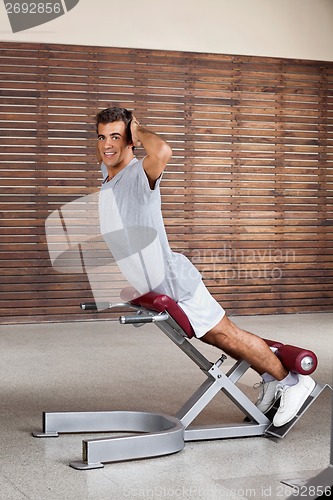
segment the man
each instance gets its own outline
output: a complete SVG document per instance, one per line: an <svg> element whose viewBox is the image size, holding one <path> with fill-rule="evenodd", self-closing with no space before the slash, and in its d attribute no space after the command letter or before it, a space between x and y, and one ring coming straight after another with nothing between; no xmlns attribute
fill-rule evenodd
<svg viewBox="0 0 333 500"><path fill-rule="evenodd" d="M261 411L266 413L281 395L281 403L273 421L274 426L281 426L293 419L315 386L312 378L287 371L280 361L261 338L237 327L226 315L224 310L210 294L202 281L200 274L188 259L183 255L172 252L168 242L162 218L159 186L162 174L172 155L171 147L158 135L140 125L131 112L123 108L107 108L96 115L99 160L103 162L101 168L105 175L101 191L111 189L124 227L137 226L155 228L161 244L164 263L165 277L163 282L153 290L171 296L186 313L193 327L197 338L222 350L235 359L244 359L262 376L261 393L256 404ZM134 147L141 144L147 155L141 160L137 160L134 155ZM103 207L103 218L108 219L108 206Z"/></svg>

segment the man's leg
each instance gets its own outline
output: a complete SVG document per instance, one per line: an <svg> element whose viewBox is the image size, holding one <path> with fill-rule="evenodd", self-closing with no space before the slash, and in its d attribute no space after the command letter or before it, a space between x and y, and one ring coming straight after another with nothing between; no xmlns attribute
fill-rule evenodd
<svg viewBox="0 0 333 500"><path fill-rule="evenodd" d="M276 380L283 380L288 374L288 372L266 343L266 342L259 337L251 333L245 331L239 328L230 320L225 315L222 320L211 330L199 339L222 350L235 359L245 359L259 374L268 373Z"/></svg>
<svg viewBox="0 0 333 500"><path fill-rule="evenodd" d="M245 331L239 328L225 316L222 320L211 330L204 335L200 340L217 347L236 359L245 359L263 378L262 393L257 403L262 411L267 411L274 403L277 397L281 395L281 401L280 406L273 420L273 424L278 427L284 425L294 418L315 386L315 383L311 377L299 375L288 371L277 357L271 350L264 340L251 333Z"/></svg>

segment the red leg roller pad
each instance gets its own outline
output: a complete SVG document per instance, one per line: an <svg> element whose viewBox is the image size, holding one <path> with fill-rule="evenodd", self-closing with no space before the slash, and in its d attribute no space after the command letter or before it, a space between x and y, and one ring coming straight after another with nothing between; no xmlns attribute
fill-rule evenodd
<svg viewBox="0 0 333 500"><path fill-rule="evenodd" d="M314 372L316 368L318 363L316 355L312 351L301 348L295 346L287 345L283 345L278 348L275 354L277 355L285 367L290 371L296 372L303 375L309 375Z"/></svg>

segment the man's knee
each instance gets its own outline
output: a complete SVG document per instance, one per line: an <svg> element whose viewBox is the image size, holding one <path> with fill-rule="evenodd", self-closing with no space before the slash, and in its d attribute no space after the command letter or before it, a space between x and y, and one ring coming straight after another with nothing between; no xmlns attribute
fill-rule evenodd
<svg viewBox="0 0 333 500"><path fill-rule="evenodd" d="M220 345L221 341L228 338L235 326L225 315L220 322L212 329L203 336L200 340L212 345Z"/></svg>
<svg viewBox="0 0 333 500"><path fill-rule="evenodd" d="M216 335L214 332L210 331L209 331L204 336L200 337L200 340L205 343L215 346L216 344Z"/></svg>

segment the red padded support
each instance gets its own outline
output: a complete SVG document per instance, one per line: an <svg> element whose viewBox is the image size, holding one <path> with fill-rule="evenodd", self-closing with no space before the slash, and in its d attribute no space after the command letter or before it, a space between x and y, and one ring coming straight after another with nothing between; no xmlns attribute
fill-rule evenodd
<svg viewBox="0 0 333 500"><path fill-rule="evenodd" d="M176 322L184 331L186 335L190 338L194 337L194 332L190 322L188 318L184 312L176 302L172 299L166 295L159 294L154 292L148 292L148 293L132 300L131 301L132 304L141 306L154 311L158 312L162 312L166 311Z"/></svg>
<svg viewBox="0 0 333 500"><path fill-rule="evenodd" d="M289 345L285 345L280 342L264 339L267 344L271 347L277 348L277 352L276 350L275 353L281 361L284 366L290 371L296 372L303 375L309 375L315 371L317 367L318 361L316 356L314 352L306 349L294 346Z"/></svg>
<svg viewBox="0 0 333 500"><path fill-rule="evenodd" d="M299 347L288 345L284 345L279 347L276 354L287 369L304 375L309 375L314 372L317 367L318 361L316 355L312 351L304 349Z"/></svg>

